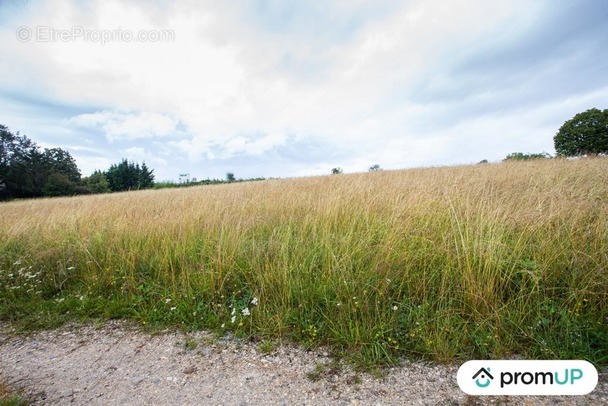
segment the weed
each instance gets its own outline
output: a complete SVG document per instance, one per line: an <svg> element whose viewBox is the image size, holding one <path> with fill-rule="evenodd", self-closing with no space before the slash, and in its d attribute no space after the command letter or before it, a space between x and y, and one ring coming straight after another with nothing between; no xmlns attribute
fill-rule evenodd
<svg viewBox="0 0 608 406"><path fill-rule="evenodd" d="M340 374L342 370L342 366L340 364L337 360L333 360L328 363L317 363L313 371L311 371L306 374L307 378L313 382L316 382L324 378L328 377L332 377Z"/></svg>
<svg viewBox="0 0 608 406"><path fill-rule="evenodd" d="M275 349L275 343L271 340L263 340L263 341L259 343L257 347L259 351L263 354L268 354L272 353Z"/></svg>
<svg viewBox="0 0 608 406"><path fill-rule="evenodd" d="M184 342L183 345L184 348L189 351L192 351L196 349L199 343L200 342L196 339L191 337L187 337Z"/></svg>
<svg viewBox="0 0 608 406"><path fill-rule="evenodd" d="M0 406L24 406L28 404L26 397L19 391L14 390L8 386L9 385L0 379Z"/></svg>

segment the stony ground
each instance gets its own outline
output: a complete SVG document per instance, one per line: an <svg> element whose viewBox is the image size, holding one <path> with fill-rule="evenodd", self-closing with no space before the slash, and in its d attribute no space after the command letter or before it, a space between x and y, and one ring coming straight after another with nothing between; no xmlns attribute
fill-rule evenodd
<svg viewBox="0 0 608 406"><path fill-rule="evenodd" d="M323 350L312 352L289 346L262 348L259 344L217 339L206 333L186 334L170 332L152 335L138 331L124 323L111 322L101 326L68 326L58 330L23 336L15 335L5 326L0 326L0 374L12 387L25 388L33 404L56 405L74 404L79 405L412 405L474 405L497 404L532 405L595 405L608 404L608 377L605 372L600 374L600 382L592 394L582 397L470 397L461 392L456 383L457 365L426 365L406 362L400 367L388 370L380 377L357 373L344 366L338 367Z"/></svg>

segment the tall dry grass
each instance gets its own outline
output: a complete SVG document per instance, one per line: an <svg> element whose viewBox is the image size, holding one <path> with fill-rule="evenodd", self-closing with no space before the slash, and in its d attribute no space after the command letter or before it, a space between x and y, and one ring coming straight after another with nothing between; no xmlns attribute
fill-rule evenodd
<svg viewBox="0 0 608 406"><path fill-rule="evenodd" d="M514 353L541 358L576 357L604 363L608 360L608 159L552 160L367 173L78 197L10 202L0 205L0 283L0 318L31 326L50 326L68 319L91 317L128 317L146 324L174 324L189 328L208 328L270 338L288 338L309 345L324 344L365 364L390 361L403 353L441 360L474 357L501 357Z"/></svg>

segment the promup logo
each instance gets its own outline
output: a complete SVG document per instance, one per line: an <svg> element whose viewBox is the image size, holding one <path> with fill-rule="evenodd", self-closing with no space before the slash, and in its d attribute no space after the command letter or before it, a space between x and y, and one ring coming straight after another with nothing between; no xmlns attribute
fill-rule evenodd
<svg viewBox="0 0 608 406"><path fill-rule="evenodd" d="M490 373L490 368L481 368L473 377L474 380L476 385L481 388L485 388L489 386L491 382L494 378Z"/></svg>
<svg viewBox="0 0 608 406"><path fill-rule="evenodd" d="M577 360L563 361L487 361L470 361L465 363L459 368L457 378L460 388L466 393L472 395L584 395L590 393L597 386L598 376L597 371L593 365L586 361Z"/></svg>

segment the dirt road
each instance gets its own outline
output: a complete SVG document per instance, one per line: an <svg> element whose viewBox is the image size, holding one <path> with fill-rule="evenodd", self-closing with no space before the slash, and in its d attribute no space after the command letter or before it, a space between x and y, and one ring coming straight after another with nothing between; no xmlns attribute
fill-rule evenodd
<svg viewBox="0 0 608 406"><path fill-rule="evenodd" d="M29 336L14 336L6 326L0 328L0 373L12 386L24 388L30 393L34 404L55 405L309 405L473 405L481 404L548 405L593 405L608 404L608 378L605 373L600 374L600 382L592 394L582 397L470 397L461 392L456 383L457 365L426 365L405 362L403 366L388 370L381 378L357 373L346 367L338 368L324 351L311 352L289 346L272 349L267 353L260 352L258 344L213 339L210 334L202 333L187 335L171 332L149 335L120 322L111 322L97 328L93 326L69 326L53 331L37 333Z"/></svg>

